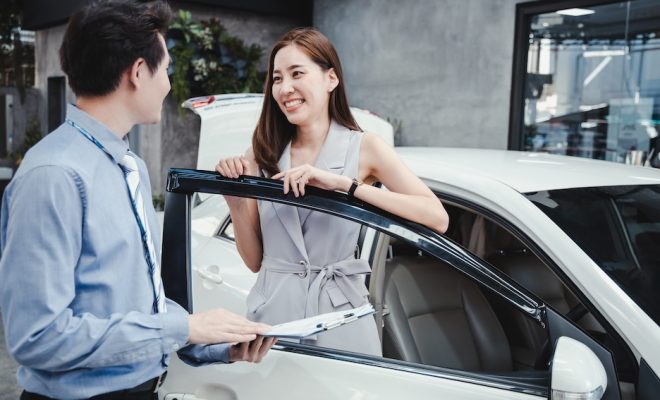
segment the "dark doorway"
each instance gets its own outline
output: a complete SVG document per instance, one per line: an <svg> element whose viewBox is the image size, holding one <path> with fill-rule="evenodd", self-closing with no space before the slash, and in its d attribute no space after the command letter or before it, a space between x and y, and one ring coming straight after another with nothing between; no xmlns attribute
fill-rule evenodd
<svg viewBox="0 0 660 400"><path fill-rule="evenodd" d="M48 126L49 133L55 129L64 122L65 114L65 92L66 84L65 77L49 77L47 87Z"/></svg>

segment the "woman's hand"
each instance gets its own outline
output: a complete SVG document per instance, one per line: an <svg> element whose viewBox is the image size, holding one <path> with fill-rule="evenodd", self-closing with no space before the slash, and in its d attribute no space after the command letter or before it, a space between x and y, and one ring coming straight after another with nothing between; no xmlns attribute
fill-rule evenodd
<svg viewBox="0 0 660 400"><path fill-rule="evenodd" d="M287 194L291 188L296 197L304 195L306 184L328 190L339 190L346 191L350 188L351 180L347 177L319 169L308 164L305 164L300 166L284 171L272 176L272 179L282 179L284 184L284 193Z"/></svg>
<svg viewBox="0 0 660 400"><path fill-rule="evenodd" d="M249 160L244 156L236 156L232 157L219 160L219 161L215 168L217 172L225 177L230 178L237 178L241 175L254 175L254 168Z"/></svg>
<svg viewBox="0 0 660 400"><path fill-rule="evenodd" d="M237 178L241 175L256 175L256 167L255 163L250 161L246 156L235 156L219 160L219 161L215 168L216 171L223 176L229 178ZM243 202L244 198L232 196L223 196L229 205L238 205Z"/></svg>

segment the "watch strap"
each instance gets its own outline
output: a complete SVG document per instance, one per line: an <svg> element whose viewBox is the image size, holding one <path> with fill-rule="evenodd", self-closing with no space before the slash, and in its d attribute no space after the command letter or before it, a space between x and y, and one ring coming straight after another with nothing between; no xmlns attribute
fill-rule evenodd
<svg viewBox="0 0 660 400"><path fill-rule="evenodd" d="M347 193L349 196L353 197L356 190L358 186L362 184L362 182L361 182L355 178L353 178L352 181L351 185Z"/></svg>

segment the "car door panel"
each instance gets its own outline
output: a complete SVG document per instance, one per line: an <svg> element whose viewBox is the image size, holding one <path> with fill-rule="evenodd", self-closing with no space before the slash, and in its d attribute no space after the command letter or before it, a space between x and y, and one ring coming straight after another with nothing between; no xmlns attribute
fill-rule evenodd
<svg viewBox="0 0 660 400"><path fill-rule="evenodd" d="M215 400L226 399L251 399L267 397L274 399L372 399L391 399L412 398L421 400L428 399L484 400L516 399L527 400L545 398L541 396L512 391L504 385L499 388L457 379L443 378L416 373L296 353L274 349L260 364L242 363L213 365L202 367L190 367L174 357L169 368L168 378L158 392L161 399L171 393L192 393L199 399Z"/></svg>

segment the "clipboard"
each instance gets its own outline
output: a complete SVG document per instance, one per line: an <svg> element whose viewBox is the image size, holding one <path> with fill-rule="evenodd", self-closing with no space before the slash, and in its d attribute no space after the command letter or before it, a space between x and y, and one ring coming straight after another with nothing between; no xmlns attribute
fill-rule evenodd
<svg viewBox="0 0 660 400"><path fill-rule="evenodd" d="M260 336L295 339L301 339L312 335L348 324L368 315L375 313L373 306L369 303L364 304L366 305L352 309L341 311L322 314L316 316L276 325L272 327L271 331Z"/></svg>

